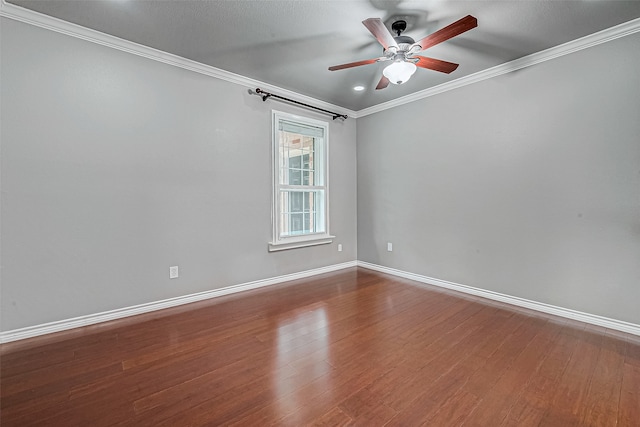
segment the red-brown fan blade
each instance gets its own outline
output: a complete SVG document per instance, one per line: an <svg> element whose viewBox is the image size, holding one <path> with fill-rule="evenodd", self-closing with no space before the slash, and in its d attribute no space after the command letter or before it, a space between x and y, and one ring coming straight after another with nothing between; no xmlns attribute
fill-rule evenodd
<svg viewBox="0 0 640 427"><path fill-rule="evenodd" d="M415 42L411 47L420 46L420 50L424 50L438 44L476 27L477 25L477 19L470 15L469 15Z"/></svg>
<svg viewBox="0 0 640 427"><path fill-rule="evenodd" d="M355 62L332 66L328 68L330 71L334 71L349 68L356 67L358 66L371 64L379 61L379 58L375 58L377 59L372 59L359 61Z"/></svg>
<svg viewBox="0 0 640 427"><path fill-rule="evenodd" d="M449 74L455 70L460 65L458 64L449 62L432 58L420 56L415 56L418 58L418 62L416 62L416 66L441 72Z"/></svg>
<svg viewBox="0 0 640 427"><path fill-rule="evenodd" d="M390 82L388 78L383 75L380 80L378 84L375 89L378 90L386 88L389 84Z"/></svg>
<svg viewBox="0 0 640 427"><path fill-rule="evenodd" d="M379 43L383 46L385 50L392 46L397 48L397 44L393 36L386 27L380 18L368 18L362 22L367 29L375 36Z"/></svg>

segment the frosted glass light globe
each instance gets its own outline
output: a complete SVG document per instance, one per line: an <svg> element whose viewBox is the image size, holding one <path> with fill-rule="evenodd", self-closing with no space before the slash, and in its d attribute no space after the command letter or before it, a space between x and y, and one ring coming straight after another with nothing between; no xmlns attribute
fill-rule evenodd
<svg viewBox="0 0 640 427"><path fill-rule="evenodd" d="M396 84L402 84L409 80L410 78L415 72L417 68L415 64L411 62L399 61L395 61L390 65L383 70L383 74L391 83Z"/></svg>

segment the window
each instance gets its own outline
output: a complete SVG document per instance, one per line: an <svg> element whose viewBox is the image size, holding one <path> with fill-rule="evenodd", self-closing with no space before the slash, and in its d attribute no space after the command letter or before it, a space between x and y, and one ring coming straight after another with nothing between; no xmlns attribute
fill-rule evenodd
<svg viewBox="0 0 640 427"><path fill-rule="evenodd" d="M273 111L273 237L269 247L270 251L327 243L330 243L333 236L329 236L327 159L328 155L328 123L280 112Z"/></svg>

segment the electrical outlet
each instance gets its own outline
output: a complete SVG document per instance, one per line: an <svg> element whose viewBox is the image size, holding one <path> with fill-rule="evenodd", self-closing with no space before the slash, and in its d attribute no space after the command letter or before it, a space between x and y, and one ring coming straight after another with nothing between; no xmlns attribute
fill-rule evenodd
<svg viewBox="0 0 640 427"><path fill-rule="evenodd" d="M343 250L342 245L343 244L338 244L337 247L338 251L341 252Z"/></svg>
<svg viewBox="0 0 640 427"><path fill-rule="evenodd" d="M387 245L387 251L391 252L392 250L393 252L393 247L391 242L388 242Z"/></svg>
<svg viewBox="0 0 640 427"><path fill-rule="evenodd" d="M179 276L179 270L178 266L173 266L171 267L170 268L170 279L178 278Z"/></svg>

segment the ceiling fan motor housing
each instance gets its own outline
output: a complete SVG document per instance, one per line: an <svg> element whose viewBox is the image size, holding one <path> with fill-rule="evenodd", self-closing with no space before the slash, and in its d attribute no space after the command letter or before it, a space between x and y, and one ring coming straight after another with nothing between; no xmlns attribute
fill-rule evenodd
<svg viewBox="0 0 640 427"><path fill-rule="evenodd" d="M411 45L415 43L414 39L408 36L398 36L394 37L394 38L396 42L397 42L399 47L402 47L399 45L406 44Z"/></svg>
<svg viewBox="0 0 640 427"><path fill-rule="evenodd" d="M409 50L414 43L414 41L411 37L405 36L398 36L394 38L397 45L397 51L395 47L390 47L390 49L383 49L383 54L387 56L391 56L392 57L398 54L405 54L409 53Z"/></svg>
<svg viewBox="0 0 640 427"><path fill-rule="evenodd" d="M383 55L389 59L397 62L402 61L410 61L412 56L413 52L409 52L415 41L410 37L406 36L398 36L394 38L397 44L397 50L395 47L391 47L388 49L383 49Z"/></svg>
<svg viewBox="0 0 640 427"><path fill-rule="evenodd" d="M398 35L393 37L397 45L397 52L393 52L396 60L398 59L396 54L402 53L406 53L415 42L413 38L406 36L400 34L406 29L407 25L406 20L398 20L392 23L392 31L396 32ZM383 48L384 53L388 54L390 52L385 52Z"/></svg>
<svg viewBox="0 0 640 427"><path fill-rule="evenodd" d="M415 62L410 59L411 52L410 51L411 47L415 42L412 37L400 35L401 31L403 31L406 25L405 21L398 21L394 23L393 29L397 31L398 35L394 37L397 46L383 51L384 55L395 63L383 70L383 75L388 78L390 82L397 85L402 84L408 80L415 71L416 67Z"/></svg>

